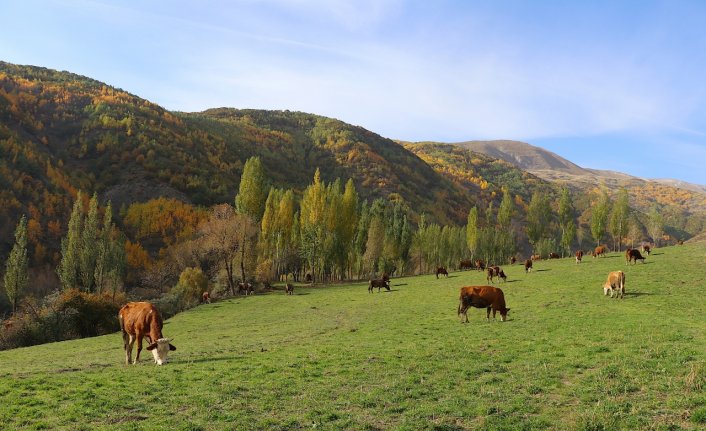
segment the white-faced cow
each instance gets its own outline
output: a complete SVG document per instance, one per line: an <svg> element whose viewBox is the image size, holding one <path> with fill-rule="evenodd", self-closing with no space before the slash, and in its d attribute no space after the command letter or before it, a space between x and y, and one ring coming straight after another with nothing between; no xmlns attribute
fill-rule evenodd
<svg viewBox="0 0 706 431"><path fill-rule="evenodd" d="M527 273L531 272L533 264L533 260L532 259L528 259L524 261L524 266L526 273Z"/></svg>
<svg viewBox="0 0 706 431"><path fill-rule="evenodd" d="M468 323L467 311L469 307L480 308L487 308L487 318L489 321L491 308L493 312L493 317L495 320L496 312L499 312L501 316L501 321L505 321L510 308L506 308L503 291L492 286L467 286L460 289L460 301L458 309L458 315L461 316L461 323Z"/></svg>
<svg viewBox="0 0 706 431"><path fill-rule="evenodd" d="M608 295L610 292L610 297L613 298L614 292L618 291L615 295L616 298L620 297L622 299L625 292L625 274L621 271L613 271L610 272L606 281L603 286L604 295Z"/></svg>
<svg viewBox="0 0 706 431"><path fill-rule="evenodd" d="M577 264L581 263L584 252L581 250L579 250L575 252L575 256L576 262Z"/></svg>
<svg viewBox="0 0 706 431"><path fill-rule="evenodd" d="M124 343L124 348L126 356L126 364L137 363L142 349L142 343L143 337L147 337L150 343L146 350L151 351L155 362L159 365L166 364L168 353L177 349L170 342L171 340L162 336L163 321L159 312L150 302L130 302L121 308L118 315ZM137 351L134 363L132 360L132 350L135 340L137 340Z"/></svg>

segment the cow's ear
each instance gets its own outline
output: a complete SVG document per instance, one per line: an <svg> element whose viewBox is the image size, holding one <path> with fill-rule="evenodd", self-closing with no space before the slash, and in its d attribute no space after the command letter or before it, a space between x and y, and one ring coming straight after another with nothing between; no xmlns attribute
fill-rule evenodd
<svg viewBox="0 0 706 431"><path fill-rule="evenodd" d="M169 344L169 350L171 351L175 351L176 349L176 347L171 344Z"/></svg>
<svg viewBox="0 0 706 431"><path fill-rule="evenodd" d="M151 344L145 349L149 351L150 351L156 348L157 347L157 343L156 342Z"/></svg>

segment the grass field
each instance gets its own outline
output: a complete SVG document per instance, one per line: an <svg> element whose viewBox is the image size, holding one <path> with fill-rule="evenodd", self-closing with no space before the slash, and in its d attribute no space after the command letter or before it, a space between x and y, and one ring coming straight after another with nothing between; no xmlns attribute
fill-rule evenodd
<svg viewBox="0 0 706 431"><path fill-rule="evenodd" d="M658 249L642 264L627 266L621 253L576 264L570 259L537 262L531 275L519 265L503 266L509 282L495 284L503 289L510 312L508 322L485 322L485 310L469 309L470 324L461 324L456 314L460 286L485 283L485 276L475 271L456 272L443 279L427 276L392 279L392 292L368 294L366 283L314 288L296 287L294 297L281 292L238 298L198 307L168 320L163 331L177 347L166 366L156 367L148 352L137 366L125 366L120 334L0 352L0 429L233 430L263 429L428 430L647 430L706 429L706 246L700 244ZM625 270L627 296L622 300L604 297L601 286L609 270Z"/></svg>

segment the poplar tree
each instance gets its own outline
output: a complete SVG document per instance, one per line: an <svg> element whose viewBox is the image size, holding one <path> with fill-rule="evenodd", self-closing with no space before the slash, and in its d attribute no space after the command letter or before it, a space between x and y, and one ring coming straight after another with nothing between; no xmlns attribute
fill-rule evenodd
<svg viewBox="0 0 706 431"><path fill-rule="evenodd" d="M236 196L235 203L237 212L249 216L256 224L261 221L265 208L265 204L268 193L267 181L263 167L259 157L253 156L246 161L241 177L238 195Z"/></svg>
<svg viewBox="0 0 706 431"><path fill-rule="evenodd" d="M562 258L564 253L571 254L571 246L576 236L575 211L570 193L567 187L564 187L561 192L558 208L558 216L561 233L560 243L562 250Z"/></svg>
<svg viewBox="0 0 706 431"><path fill-rule="evenodd" d="M662 236L664 228L664 220L662 215L655 204L650 209L647 215L647 230L653 241L656 248L658 245L658 241Z"/></svg>
<svg viewBox="0 0 706 431"><path fill-rule="evenodd" d="M607 222L610 210L610 199L606 190L603 190L598 199L598 201L594 206L591 221L591 234L597 245L600 245L600 242L606 232Z"/></svg>
<svg viewBox="0 0 706 431"><path fill-rule="evenodd" d="M15 242L6 263L6 271L4 275L4 284L6 292L12 306L12 313L16 312L20 296L26 290L28 283L28 266L27 243L27 220L23 214L15 230Z"/></svg>
<svg viewBox="0 0 706 431"><path fill-rule="evenodd" d="M478 210L476 206L475 206L470 209L467 220L466 231L466 243L467 247L471 254L471 259L473 259L475 255L478 245Z"/></svg>
<svg viewBox="0 0 706 431"><path fill-rule="evenodd" d="M530 243L535 247L540 240L547 237L549 229L549 225L551 218L551 212L548 200L546 196L539 192L535 192L532 197L528 207L527 214L526 234Z"/></svg>
<svg viewBox="0 0 706 431"><path fill-rule="evenodd" d="M334 209L337 213L341 220L341 241L346 247L346 268L350 276L351 264L355 258L355 252L354 241L359 218L358 212L359 198L352 179L349 179L346 183L343 195L341 209Z"/></svg>
<svg viewBox="0 0 706 431"><path fill-rule="evenodd" d="M79 251L79 273L82 289L88 292L93 292L95 289L95 277L96 261L98 253L98 213L97 194L94 194L89 202L89 208L83 226L81 233L81 245Z"/></svg>
<svg viewBox="0 0 706 431"><path fill-rule="evenodd" d="M514 211L514 204L507 187L503 187L503 198L499 207L497 217L497 223L500 228L504 230L509 230L511 226L511 222Z"/></svg>
<svg viewBox="0 0 706 431"><path fill-rule="evenodd" d="M94 273L94 277L97 292L102 292L106 286L106 276L109 271L109 261L111 252L112 232L112 206L110 201L109 201L105 210L103 221L103 226L101 230L97 246L97 255Z"/></svg>
<svg viewBox="0 0 706 431"><path fill-rule="evenodd" d="M81 192L78 192L69 221L68 229L66 237L62 238L61 245L61 260L57 272L62 288L65 289L76 288L78 284L80 259L81 235L83 216L83 208Z"/></svg>
<svg viewBox="0 0 706 431"><path fill-rule="evenodd" d="M618 194L618 198L613 206L610 216L610 231L614 241L614 251L616 248L620 251L623 237L627 235L629 227L629 217L630 213L628 193L625 188L621 188Z"/></svg>
<svg viewBox="0 0 706 431"><path fill-rule="evenodd" d="M312 277L316 277L317 271L321 269L320 263L323 257L324 227L325 220L324 215L326 200L326 195L325 184L321 181L320 170L317 168L314 176L313 183L308 186L304 192L300 207L300 222L301 236L300 251L312 272Z"/></svg>

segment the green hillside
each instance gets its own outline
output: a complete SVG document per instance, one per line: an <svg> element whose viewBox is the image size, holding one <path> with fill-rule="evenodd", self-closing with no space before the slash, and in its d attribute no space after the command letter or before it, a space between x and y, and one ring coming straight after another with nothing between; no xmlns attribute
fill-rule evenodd
<svg viewBox="0 0 706 431"><path fill-rule="evenodd" d="M368 294L364 283L327 288L296 288L292 297L279 290L266 295L236 298L194 308L167 321L164 331L177 347L168 365L157 367L145 356L137 366L125 366L120 334L0 352L0 429L111 430L335 429L534 430L610 430L617 429L696 430L706 427L706 374L702 261L706 252L703 243L658 249L642 264L626 266L622 255L612 254L576 265L571 259L539 261L530 275L517 265L504 267L509 280L501 286L511 309L509 322L485 322L485 311L470 309L470 324L460 324L456 314L460 286L485 283L484 275L476 271L457 272L438 280L432 276L393 279L391 292ZM601 286L608 270L625 270L627 298L621 300L604 297Z"/></svg>

